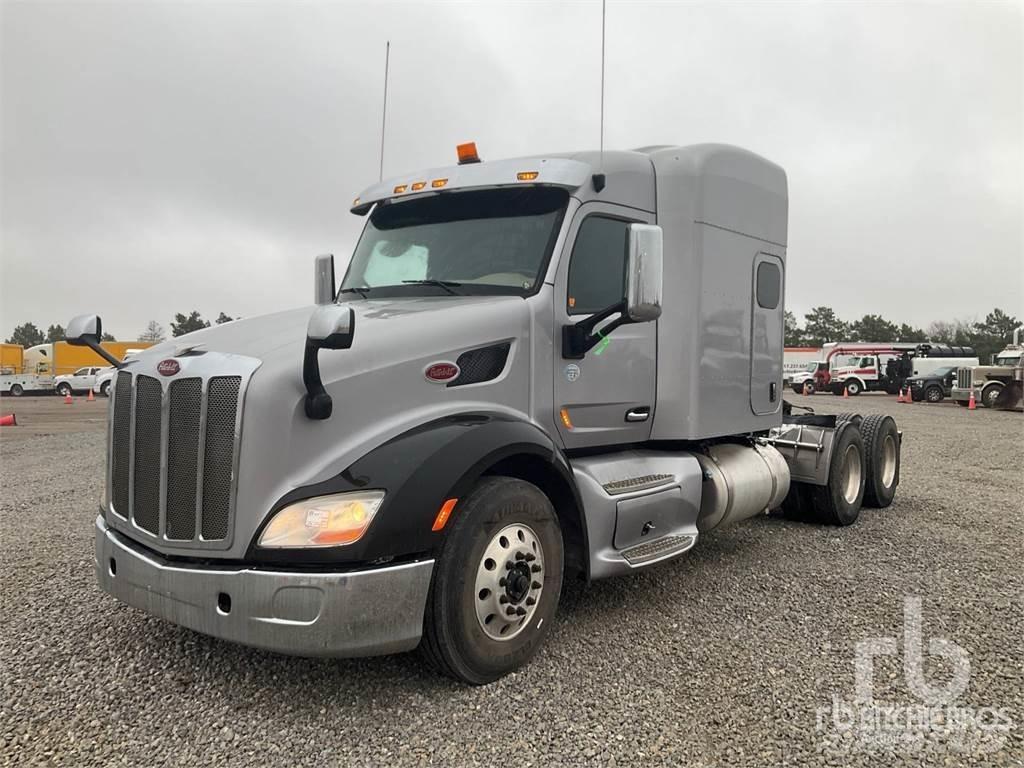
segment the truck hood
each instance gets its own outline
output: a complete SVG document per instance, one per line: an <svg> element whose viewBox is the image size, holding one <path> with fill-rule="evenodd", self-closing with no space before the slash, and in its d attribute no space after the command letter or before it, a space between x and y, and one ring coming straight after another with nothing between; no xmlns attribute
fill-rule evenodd
<svg viewBox="0 0 1024 768"><path fill-rule="evenodd" d="M454 414L486 411L528 420L535 388L531 386L530 344L531 312L529 301L516 296L445 296L356 300L347 303L355 313L354 340L350 350L319 350L321 378L333 401L333 414L326 420L311 420L305 415L302 367L307 323L314 306L236 321L183 336L140 353L128 366L131 372L169 381L158 373L158 363L174 356L181 366L176 378L194 375L200 368L216 376L253 371L244 390L237 471L237 495L233 542L217 556L241 558L266 513L288 492L333 477L379 445L422 424ZM449 386L426 379L425 369L437 362L456 362L464 352L497 345L507 352L504 368L485 379L461 386ZM172 550L182 554L201 554L185 547ZM201 345L189 354L183 348ZM160 541L152 545L167 551Z"/></svg>

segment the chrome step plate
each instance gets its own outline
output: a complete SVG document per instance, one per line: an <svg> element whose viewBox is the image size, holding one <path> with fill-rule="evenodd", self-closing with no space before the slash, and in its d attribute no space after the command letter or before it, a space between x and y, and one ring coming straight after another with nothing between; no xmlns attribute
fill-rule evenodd
<svg viewBox="0 0 1024 768"><path fill-rule="evenodd" d="M622 557L633 567L644 565L668 558L686 551L694 545L696 537L686 535L669 535L656 540L631 547L621 552Z"/></svg>
<svg viewBox="0 0 1024 768"><path fill-rule="evenodd" d="M612 496L627 493L654 488L671 482L675 477L671 474L652 474L642 476L609 482L603 485L605 492Z"/></svg>

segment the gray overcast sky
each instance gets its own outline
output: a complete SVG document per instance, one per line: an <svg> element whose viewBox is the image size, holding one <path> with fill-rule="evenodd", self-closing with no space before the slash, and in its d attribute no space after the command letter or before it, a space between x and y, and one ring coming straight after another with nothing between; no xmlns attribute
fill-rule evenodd
<svg viewBox="0 0 1024 768"><path fill-rule="evenodd" d="M393 41L385 176L453 161L455 143L476 139L484 159L595 147L598 142L600 2L496 3L2 3L2 153L0 215L3 337L24 320L44 326L95 310L118 338L134 338L152 318L166 327L176 310L249 316L311 302L311 258L333 251L345 265L363 221L346 211L351 198L377 177L384 41ZM650 3L613 1L608 4L606 147L714 141L743 145L783 165L791 183L788 306L799 314L816 304L832 305L847 320L870 312L923 326L930 320L982 316L994 306L1024 316L1022 4L1016 3Z"/></svg>

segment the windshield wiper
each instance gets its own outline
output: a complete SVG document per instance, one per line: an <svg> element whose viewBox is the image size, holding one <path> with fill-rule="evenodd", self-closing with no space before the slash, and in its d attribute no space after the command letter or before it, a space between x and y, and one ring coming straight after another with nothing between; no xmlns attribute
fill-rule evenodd
<svg viewBox="0 0 1024 768"><path fill-rule="evenodd" d="M370 287L366 286L360 287L350 287L341 289L338 293L358 293L363 299L367 298Z"/></svg>
<svg viewBox="0 0 1024 768"><path fill-rule="evenodd" d="M424 279L422 280L403 280L402 283L407 284L429 285L439 287L443 289L452 295L463 295L454 289L462 286L462 283L457 282L433 279Z"/></svg>

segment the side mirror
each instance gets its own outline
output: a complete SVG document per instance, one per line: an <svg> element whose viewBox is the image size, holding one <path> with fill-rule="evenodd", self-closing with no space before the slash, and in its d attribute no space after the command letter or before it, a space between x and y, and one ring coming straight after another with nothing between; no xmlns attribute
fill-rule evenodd
<svg viewBox="0 0 1024 768"><path fill-rule="evenodd" d="M111 365L117 368L121 368L123 363L101 346L102 334L102 323L99 315L83 315L74 317L69 323L65 335L65 340L70 344L76 346L87 346Z"/></svg>
<svg viewBox="0 0 1024 768"><path fill-rule="evenodd" d="M333 409L332 399L323 386L319 367L318 356L319 349L347 349L351 347L354 338L355 316L353 309L349 306L333 304L333 296L331 303L317 306L309 319L303 363L303 381L307 391L304 408L307 417L316 420L323 420L329 418Z"/></svg>
<svg viewBox="0 0 1024 768"><path fill-rule="evenodd" d="M662 298L663 286L662 279L663 239L661 227L655 225L631 224L629 228L629 248L626 281L626 314L631 322L649 322L659 318L662 311Z"/></svg>
<svg viewBox="0 0 1024 768"><path fill-rule="evenodd" d="M74 317L69 323L65 335L65 339L69 344L79 346L88 346L88 339L99 343L102 337L102 325L101 318L97 315L81 315Z"/></svg>
<svg viewBox="0 0 1024 768"><path fill-rule="evenodd" d="M330 254L316 256L314 266L314 303L318 305L333 304L336 295L334 263L334 257Z"/></svg>

